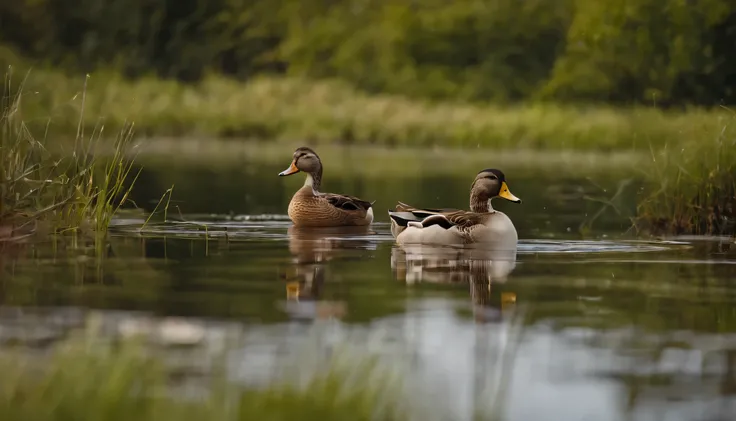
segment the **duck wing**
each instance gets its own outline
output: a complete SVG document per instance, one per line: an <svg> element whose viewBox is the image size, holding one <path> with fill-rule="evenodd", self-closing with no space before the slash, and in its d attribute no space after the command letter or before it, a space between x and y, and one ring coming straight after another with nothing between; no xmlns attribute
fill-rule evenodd
<svg viewBox="0 0 736 421"><path fill-rule="evenodd" d="M321 197L328 201L331 205L343 210L352 211L362 210L367 211L372 206L372 202L365 201L356 197L342 194L328 193L320 193L320 197Z"/></svg>
<svg viewBox="0 0 736 421"><path fill-rule="evenodd" d="M428 216L421 220L421 225L425 228L434 225L439 225L445 229L449 229L454 226L455 227L462 232L470 229L471 227L484 224L491 213L479 213L461 210L457 210L452 212L438 213Z"/></svg>
<svg viewBox="0 0 736 421"><path fill-rule="evenodd" d="M419 208L406 204L402 202L398 202L398 204L395 209L396 211L401 212L409 212L413 214L418 218L425 218L432 215L437 214L445 214L457 212L461 212L463 211L458 209L452 208Z"/></svg>
<svg viewBox="0 0 736 421"><path fill-rule="evenodd" d="M474 226L483 225L491 213L479 213L462 210L452 209L418 209L411 207L406 207L410 210L388 211L390 218L400 226L405 227L413 225L417 227L425 228L434 225L438 225L444 229L449 229L455 227L462 232L469 230Z"/></svg>

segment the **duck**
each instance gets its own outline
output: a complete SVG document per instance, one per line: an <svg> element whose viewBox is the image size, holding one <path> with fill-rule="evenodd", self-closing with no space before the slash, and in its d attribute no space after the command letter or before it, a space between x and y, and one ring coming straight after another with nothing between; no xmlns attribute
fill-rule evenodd
<svg viewBox="0 0 736 421"><path fill-rule="evenodd" d="M497 197L519 204L522 200L510 192L504 173L501 170L490 168L479 171L470 187L470 211L451 208L417 208L399 201L394 211L388 211L391 222L391 231L397 244L457 245L478 244L495 244L496 246L515 250L519 238L512 220L505 214L492 208L491 201Z"/></svg>
<svg viewBox="0 0 736 421"><path fill-rule="evenodd" d="M342 194L320 192L323 170L323 166L320 158L314 150L305 146L297 148L293 154L293 160L287 169L279 173L280 177L289 176L301 172L306 173L305 183L293 196L288 206L288 216L296 227L329 227L352 226L369 226L373 221L373 202L369 202L356 197Z"/></svg>

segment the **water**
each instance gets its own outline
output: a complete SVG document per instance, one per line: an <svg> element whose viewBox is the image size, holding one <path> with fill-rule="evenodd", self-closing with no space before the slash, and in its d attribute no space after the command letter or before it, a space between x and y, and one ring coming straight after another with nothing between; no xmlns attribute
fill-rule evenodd
<svg viewBox="0 0 736 421"><path fill-rule="evenodd" d="M506 420L728 420L736 413L736 256L730 240L689 238L644 241L627 232L638 186L630 168L575 169L573 165L525 165L508 161L504 166L511 191L525 201L522 205L498 204L515 222L520 239L516 260L510 262L492 254L470 256L455 249L403 249L394 245L384 211L399 199L417 205L465 206L475 161L449 169L422 163L435 159L421 154L405 171L371 156L347 155L334 172L326 161L325 188L376 200L376 223L367 230L294 230L284 212L291 194L302 182L301 175L284 179L275 175L289 164L289 150L282 159L245 158L240 161L147 160L133 199L148 212L154 208L164 190L175 185L166 223L159 212L144 226L146 214L132 211L115 220L105 257L96 257L91 250L48 240L8 248L2 255L3 280L0 289L0 343L23 343L32 348L44 348L84 325L91 315L103 321L110 336L145 330L156 332L160 341L191 343L208 352L223 348L224 338L241 337L229 355L232 378L245 383L266 383L282 358L307 358L294 353L306 340L321 349L347 340L379 353L408 373L419 402L440 404L439 419L471 419L474 408L486 408ZM177 360L191 371L207 371L200 353Z"/></svg>

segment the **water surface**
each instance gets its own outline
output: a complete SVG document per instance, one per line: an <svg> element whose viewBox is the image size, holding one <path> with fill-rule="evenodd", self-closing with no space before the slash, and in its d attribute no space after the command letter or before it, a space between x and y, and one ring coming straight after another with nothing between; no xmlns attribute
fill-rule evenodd
<svg viewBox="0 0 736 421"><path fill-rule="evenodd" d="M160 340L190 341L202 349L217 348L221 338L237 330L239 341L229 355L232 377L247 384L267 381L279 357L302 358L294 352L306 340L324 349L343 340L360 341L404 369L417 389L414 398L433 408L438 419L472 419L474 408L485 408L502 420L728 420L736 413L736 255L729 240L692 238L638 240L629 229L639 182L630 167L594 172L567 165L533 166L510 162L504 167L512 192L524 200L523 205L493 202L515 222L521 240L514 260L492 252L471 255L453 248L400 248L394 245L384 212L399 199L416 205L466 207L469 184L477 170L502 165L492 162L476 169L478 157L454 168L433 166L435 158L419 155L402 170L365 155L346 154L333 172L325 171L325 188L376 200L376 223L367 230L295 230L284 213L291 194L303 182L301 175L284 179L275 175L289 164L290 150L282 159L203 160L143 159L144 169L133 197L144 212L129 211L116 220L103 257L93 254L91 244L72 247L65 239L45 239L4 249L1 263L3 279L0 289L0 341L44 348L84 325L90 314L103 319L111 336L158 326L185 327ZM175 185L166 223L159 212L145 225L147 215L170 185ZM181 363L193 371L204 370L198 353Z"/></svg>

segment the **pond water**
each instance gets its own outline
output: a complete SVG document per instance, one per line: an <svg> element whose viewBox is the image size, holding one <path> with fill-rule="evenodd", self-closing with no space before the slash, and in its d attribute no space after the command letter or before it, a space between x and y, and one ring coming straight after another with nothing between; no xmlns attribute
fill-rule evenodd
<svg viewBox="0 0 736 421"><path fill-rule="evenodd" d="M244 338L229 356L231 376L245 382L266 381L279 356L294 356L301 340L324 347L349 338L399 363L418 389L414 396L441 408L431 410L436 419L471 419L477 407L489 407L498 420L731 420L736 412L736 255L730 240L694 238L638 240L629 229L639 187L633 167L560 161L531 163L476 155L448 164L441 154L419 154L399 160L371 154L331 152L325 162L324 189L375 200L376 222L367 230L295 230L284 213L291 195L303 182L302 174L282 179L276 175L290 163L291 149L267 158L244 154L236 159L141 157L144 167L133 196L144 212L127 212L115 221L104 256L95 256L89 249L48 239L22 245L0 254L3 279L0 289L0 341L44 347L84 324L92 312L106 321L116 334L156 323L195 327L194 341L211 341L217 332L237 329ZM453 249L403 249L394 245L385 211L399 200L422 206L467 207L468 188L476 172L489 166L504 169L511 191L523 200L523 204L493 203L515 223L520 238L515 261L497 259L494 255L468 256ZM160 206L151 221L144 223L164 191L175 185L164 223Z"/></svg>

